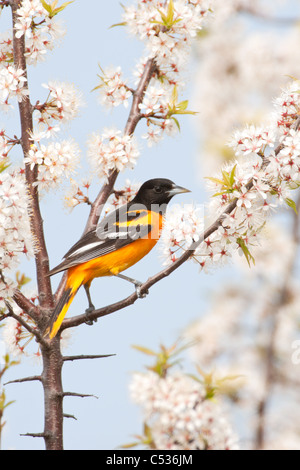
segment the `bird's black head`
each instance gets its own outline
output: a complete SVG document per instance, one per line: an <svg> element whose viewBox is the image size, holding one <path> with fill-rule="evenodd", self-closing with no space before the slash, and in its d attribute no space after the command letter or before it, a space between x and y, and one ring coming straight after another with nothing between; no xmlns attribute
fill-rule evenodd
<svg viewBox="0 0 300 470"><path fill-rule="evenodd" d="M174 195L187 192L191 192L190 191L182 187L176 185L175 183L168 179L161 178L157 178L146 181L140 188L132 203L137 204L141 204L150 209L152 205L159 205L168 204Z"/></svg>

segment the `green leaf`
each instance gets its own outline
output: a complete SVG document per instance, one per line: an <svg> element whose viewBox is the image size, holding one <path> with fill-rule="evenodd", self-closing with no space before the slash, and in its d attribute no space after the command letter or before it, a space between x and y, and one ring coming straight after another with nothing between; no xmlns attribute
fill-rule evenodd
<svg viewBox="0 0 300 470"><path fill-rule="evenodd" d="M141 346L136 345L132 345L133 348L145 354L154 356L158 355L156 353L148 348Z"/></svg>
<svg viewBox="0 0 300 470"><path fill-rule="evenodd" d="M126 26L127 24L127 22L119 22L121 23L117 23L110 26L109 29L120 26Z"/></svg>
<svg viewBox="0 0 300 470"><path fill-rule="evenodd" d="M168 4L167 12L166 14L164 13L159 9L158 10L161 16L162 22L162 24L168 28L171 28L174 23L173 18L174 20L174 5L173 0L170 0ZM152 21L155 22L157 21Z"/></svg>
<svg viewBox="0 0 300 470"><path fill-rule="evenodd" d="M126 444L121 445L120 448L127 449L135 447L138 445L140 445L140 442L136 441L138 442L134 442Z"/></svg>
<svg viewBox="0 0 300 470"><path fill-rule="evenodd" d="M253 256L251 254L243 239L241 238L237 238L236 242L240 247L242 249L243 253L245 256L248 263L249 267L251 267L251 260L254 265L255 265L255 260Z"/></svg>
<svg viewBox="0 0 300 470"><path fill-rule="evenodd" d="M52 18L62 11L70 4L74 2L76 0L73 0L63 3L60 7L56 8L58 1L59 0L55 0L50 4L46 3L46 1L45 0L41 0L41 2L43 6L48 13L50 18Z"/></svg>
<svg viewBox="0 0 300 470"><path fill-rule="evenodd" d="M174 14L174 5L173 0L169 0L168 8L167 13L167 20L168 24L171 24L173 20Z"/></svg>
<svg viewBox="0 0 300 470"><path fill-rule="evenodd" d="M291 200L293 199L286 198L285 201L287 205L293 209L296 214L297 215L298 215L297 206L295 202L296 201Z"/></svg>
<svg viewBox="0 0 300 470"><path fill-rule="evenodd" d="M0 164L0 173L1 173L7 169L10 165L10 163L2 162Z"/></svg>
<svg viewBox="0 0 300 470"><path fill-rule="evenodd" d="M232 169L231 173L230 174L229 180L230 184L231 189L232 188L235 182L235 173L237 165L236 163Z"/></svg>
<svg viewBox="0 0 300 470"><path fill-rule="evenodd" d="M3 407L3 409L7 408L9 406L14 403L15 403L15 400L12 400L6 403L5 404Z"/></svg>
<svg viewBox="0 0 300 470"><path fill-rule="evenodd" d="M185 111L187 108L188 104L188 100L185 100L181 102L176 105L176 108L181 111Z"/></svg>
<svg viewBox="0 0 300 470"><path fill-rule="evenodd" d="M173 119L178 128L179 132L181 130L179 121L174 117L172 115L171 119Z"/></svg>
<svg viewBox="0 0 300 470"><path fill-rule="evenodd" d="M52 10L51 6L44 1L46 0L41 0L41 2L46 11L50 14L51 14Z"/></svg>
<svg viewBox="0 0 300 470"><path fill-rule="evenodd" d="M177 86L175 85L172 91L172 104L175 106L177 102L178 98L178 93Z"/></svg>
<svg viewBox="0 0 300 470"><path fill-rule="evenodd" d="M225 185L223 180L213 177L205 177L205 179L208 179L215 183L224 187Z"/></svg>

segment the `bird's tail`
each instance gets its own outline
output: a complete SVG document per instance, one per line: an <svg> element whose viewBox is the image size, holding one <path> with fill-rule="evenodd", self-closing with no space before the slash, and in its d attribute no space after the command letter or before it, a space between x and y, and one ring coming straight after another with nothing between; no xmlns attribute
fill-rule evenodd
<svg viewBox="0 0 300 470"><path fill-rule="evenodd" d="M51 339L55 337L69 308L78 290L83 282L83 276L76 275L76 271L71 269L68 276L65 288L61 297L59 301L55 307L51 315L46 333L49 334L49 338Z"/></svg>

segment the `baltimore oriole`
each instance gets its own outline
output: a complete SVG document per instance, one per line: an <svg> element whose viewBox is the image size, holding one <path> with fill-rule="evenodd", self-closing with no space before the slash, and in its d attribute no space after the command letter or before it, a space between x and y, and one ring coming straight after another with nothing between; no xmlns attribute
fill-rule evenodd
<svg viewBox="0 0 300 470"><path fill-rule="evenodd" d="M114 275L131 282L135 285L138 294L141 283L120 273L135 264L147 254L156 244L160 236L167 205L173 196L180 193L189 192L189 190L179 186L167 179L157 178L145 182L131 201L112 212L102 219L96 228L83 235L71 248L66 254L63 261L56 267L49 272L50 276L67 269L67 279L63 293L51 315L47 330L51 339L56 335L71 303L79 288L83 285L87 295L89 307L86 311L87 314L94 310L89 290L92 280L97 277Z"/></svg>

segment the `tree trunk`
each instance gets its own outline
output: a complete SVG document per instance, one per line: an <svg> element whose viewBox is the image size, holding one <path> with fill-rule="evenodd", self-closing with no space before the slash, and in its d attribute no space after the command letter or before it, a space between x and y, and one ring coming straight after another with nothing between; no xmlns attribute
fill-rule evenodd
<svg viewBox="0 0 300 470"><path fill-rule="evenodd" d="M52 340L51 347L42 346L43 367L42 378L42 382L44 390L44 407L45 411L44 428L44 435L46 450L63 450L63 399L62 376L62 372L63 360L60 349L60 337L58 336Z"/></svg>

